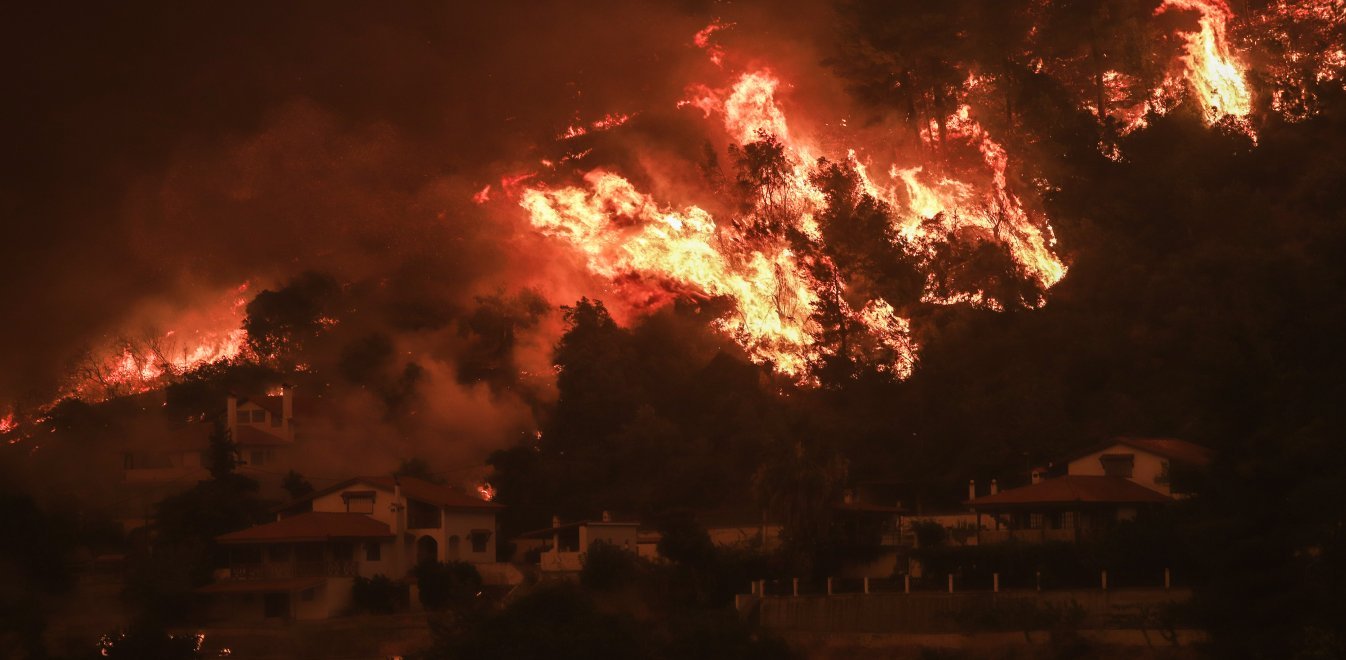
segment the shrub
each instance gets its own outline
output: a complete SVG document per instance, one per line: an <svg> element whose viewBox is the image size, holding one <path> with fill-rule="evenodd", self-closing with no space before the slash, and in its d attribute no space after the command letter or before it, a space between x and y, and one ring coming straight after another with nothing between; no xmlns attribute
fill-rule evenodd
<svg viewBox="0 0 1346 660"><path fill-rule="evenodd" d="M352 591L353 608L358 611L380 614L392 613L405 596L405 587L397 584L384 575L376 575L371 578L355 577Z"/></svg>
<svg viewBox="0 0 1346 660"><path fill-rule="evenodd" d="M460 560L445 563L435 562L422 564L415 569L421 605L428 610L452 609L458 611L468 608L476 601L482 586L482 579L476 567Z"/></svg>
<svg viewBox="0 0 1346 660"><path fill-rule="evenodd" d="M588 588L600 591L609 590L631 582L639 572L638 557L632 552L603 541L595 541L589 547L583 558L583 564L580 577L581 584Z"/></svg>

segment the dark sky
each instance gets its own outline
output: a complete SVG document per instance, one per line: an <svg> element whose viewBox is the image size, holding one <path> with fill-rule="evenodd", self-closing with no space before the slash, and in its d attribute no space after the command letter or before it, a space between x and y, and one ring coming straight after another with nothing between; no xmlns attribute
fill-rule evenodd
<svg viewBox="0 0 1346 660"><path fill-rule="evenodd" d="M658 9L621 2L490 3L474 8L455 3L169 3L32 4L6 17L7 140L0 204L6 234L0 245L0 294L11 314L0 333L0 393L8 398L44 391L79 347L123 331L147 300L164 309L249 278L265 287L308 267L359 278L416 258L442 264L446 286L465 285L502 263L496 228L456 205L576 114L600 114L635 99L681 92L678 70L694 57L689 35L733 6L707 2L664 3Z"/></svg>

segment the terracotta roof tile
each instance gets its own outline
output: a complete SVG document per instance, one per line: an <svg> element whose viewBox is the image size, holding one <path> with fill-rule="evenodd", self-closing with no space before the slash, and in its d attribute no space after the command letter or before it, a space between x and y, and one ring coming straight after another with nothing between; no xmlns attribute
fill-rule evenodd
<svg viewBox="0 0 1346 660"><path fill-rule="evenodd" d="M393 535L388 525L364 514L336 512L306 512L275 521L222 535L216 538L221 543L254 543L319 541L347 538L391 538Z"/></svg>
<svg viewBox="0 0 1346 660"><path fill-rule="evenodd" d="M965 503L978 508L1023 506L1041 504L1082 503L1136 504L1172 502L1171 498L1127 479L1119 477L1069 475L1043 480L1037 484L1002 491L996 494L976 498Z"/></svg>

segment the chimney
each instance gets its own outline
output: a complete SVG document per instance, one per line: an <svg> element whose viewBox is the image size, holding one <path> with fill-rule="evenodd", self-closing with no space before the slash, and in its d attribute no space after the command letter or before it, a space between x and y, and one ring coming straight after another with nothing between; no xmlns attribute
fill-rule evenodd
<svg viewBox="0 0 1346 660"><path fill-rule="evenodd" d="M552 528L560 527L562 523L560 517L554 514L552 517L552 525L551 523Z"/></svg>
<svg viewBox="0 0 1346 660"><path fill-rule="evenodd" d="M605 509L601 514L601 521L607 523L612 521L611 513Z"/></svg>
<svg viewBox="0 0 1346 660"><path fill-rule="evenodd" d="M1034 468L1031 472L1031 483L1035 485L1040 483L1042 478L1041 468Z"/></svg>
<svg viewBox="0 0 1346 660"><path fill-rule="evenodd" d="M288 384L282 384L282 434L287 440L294 441L292 425L293 415L293 386Z"/></svg>
<svg viewBox="0 0 1346 660"><path fill-rule="evenodd" d="M976 499L976 487L975 480L969 480L968 487L968 501Z"/></svg>
<svg viewBox="0 0 1346 660"><path fill-rule="evenodd" d="M998 485L997 480L993 478L990 483L990 494L994 495L998 493Z"/></svg>

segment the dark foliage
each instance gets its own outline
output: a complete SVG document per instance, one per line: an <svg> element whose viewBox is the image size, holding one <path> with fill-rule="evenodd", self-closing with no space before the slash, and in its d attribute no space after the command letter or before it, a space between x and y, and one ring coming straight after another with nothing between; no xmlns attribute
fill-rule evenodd
<svg viewBox="0 0 1346 660"><path fill-rule="evenodd" d="M384 575L376 575L370 578L357 576L352 586L352 596L353 606L356 611L378 614L385 614L394 612L400 605L406 601L407 591L406 586L395 583Z"/></svg>
<svg viewBox="0 0 1346 660"><path fill-rule="evenodd" d="M420 603L428 610L442 610L447 609L465 613L481 602L482 578L476 567L466 562L452 561L445 563L436 562L419 564L414 570L417 581Z"/></svg>

